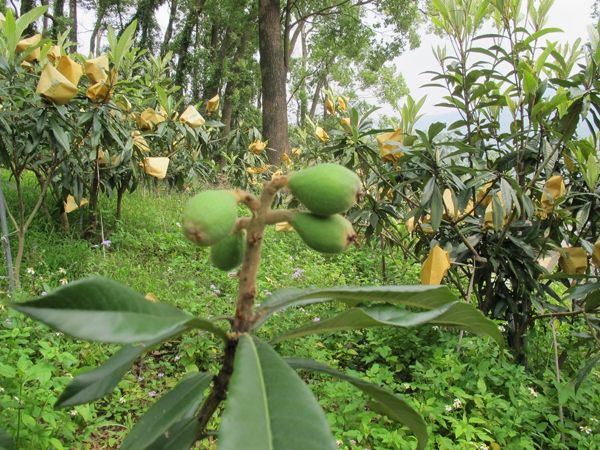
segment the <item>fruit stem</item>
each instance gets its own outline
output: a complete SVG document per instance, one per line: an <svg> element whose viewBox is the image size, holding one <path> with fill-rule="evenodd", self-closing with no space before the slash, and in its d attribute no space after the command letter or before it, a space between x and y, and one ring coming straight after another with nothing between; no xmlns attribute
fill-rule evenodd
<svg viewBox="0 0 600 450"><path fill-rule="evenodd" d="M265 225L272 223L267 219L277 217L287 220L291 215L292 211L281 211L282 215L271 210L271 205L278 190L286 186L287 182L287 176L279 176L264 184L263 190L259 200L254 195L241 191L235 191L239 202L244 203L253 211L253 216L238 219L236 229L246 228L247 232L245 257L239 273L239 282L238 295L235 316L233 323L232 332L228 334L229 339L226 345L221 368L214 380L212 389L197 416L199 424L197 439L202 439L206 437L206 427L217 408L225 399L228 386L233 370L235 352L240 334L249 331L253 322L253 308L256 296L256 279L261 257L261 247Z"/></svg>
<svg viewBox="0 0 600 450"><path fill-rule="evenodd" d="M237 303L233 327L233 331L237 333L247 332L251 328L253 313L253 307L256 296L256 279L261 257L261 247L265 226L269 223L267 219L270 214L277 216L276 212L271 210L271 206L278 190L285 186L287 182L287 176L274 177L271 181L265 183L262 193L258 201L258 206L247 227L246 250L243 263L239 275L239 283Z"/></svg>

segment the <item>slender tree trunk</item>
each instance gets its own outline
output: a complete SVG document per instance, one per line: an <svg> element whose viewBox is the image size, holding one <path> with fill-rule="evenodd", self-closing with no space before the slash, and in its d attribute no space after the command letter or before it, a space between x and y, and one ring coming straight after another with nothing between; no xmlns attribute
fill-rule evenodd
<svg viewBox="0 0 600 450"><path fill-rule="evenodd" d="M302 82L301 86L299 90L300 104L299 109L299 118L298 122L300 126L304 126L306 119L308 111L308 103L306 85L306 81L307 65L308 55L307 36L303 24L301 27L301 35L302 57Z"/></svg>
<svg viewBox="0 0 600 450"><path fill-rule="evenodd" d="M269 159L272 164L279 164L282 155L288 151L289 147L286 87L286 77L282 41L280 17L281 9L279 0L259 0L259 46L262 92L262 119L263 137L269 141L269 147L275 151L269 152Z"/></svg>
<svg viewBox="0 0 600 450"><path fill-rule="evenodd" d="M173 25L176 18L178 5L178 0L171 0L171 5L170 9L169 20L166 28L164 37L161 46L160 53L163 57L167 52L168 47L172 37L173 31Z"/></svg>
<svg viewBox="0 0 600 450"><path fill-rule="evenodd" d="M316 113L317 107L320 102L321 95L321 91L325 83L325 76L321 76L318 80L312 100L311 109L310 107L309 118L314 119Z"/></svg>
<svg viewBox="0 0 600 450"><path fill-rule="evenodd" d="M51 33L55 39L58 35L58 34L64 31L64 12L65 0L55 0L52 2L53 8L53 15L55 19Z"/></svg>
<svg viewBox="0 0 600 450"><path fill-rule="evenodd" d="M12 294L15 290L15 275L13 265L11 249L7 222L5 197L4 196L2 186L2 181L0 178L0 230L2 234L0 238L2 245L6 263L8 284L9 284L9 292Z"/></svg>
<svg viewBox="0 0 600 450"><path fill-rule="evenodd" d="M42 26L42 32L44 33L48 30L49 26L49 17L45 15L44 15L42 20L43 25ZM40 4L43 6L48 6L48 0L40 0Z"/></svg>
<svg viewBox="0 0 600 450"><path fill-rule="evenodd" d="M73 44L71 49L73 52L77 52L78 42L78 29L77 6L77 0L69 0L69 9L71 22L71 26L70 30L69 37Z"/></svg>
<svg viewBox="0 0 600 450"><path fill-rule="evenodd" d="M92 33L90 39L90 48L89 52L91 56L96 56L98 50L97 43L105 13L104 9L98 9L96 19Z"/></svg>
<svg viewBox="0 0 600 450"><path fill-rule="evenodd" d="M234 73L234 77L228 81L224 93L223 106L221 120L224 124L222 136L227 136L231 130L233 114L233 95L237 86L237 84ZM237 49L234 56L234 63L241 59L246 52L250 28L246 27L243 32ZM229 70L230 75L236 70Z"/></svg>

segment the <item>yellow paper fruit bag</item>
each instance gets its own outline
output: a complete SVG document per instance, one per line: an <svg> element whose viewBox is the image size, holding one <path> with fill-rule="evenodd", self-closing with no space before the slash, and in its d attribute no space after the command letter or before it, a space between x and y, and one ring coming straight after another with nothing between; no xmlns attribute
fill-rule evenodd
<svg viewBox="0 0 600 450"><path fill-rule="evenodd" d="M54 103L60 105L64 105L74 97L77 93L77 87L68 79L63 75L51 64L46 64L40 76L36 90L36 93L48 99Z"/></svg>
<svg viewBox="0 0 600 450"><path fill-rule="evenodd" d="M29 49L29 48L37 46L40 42L42 38L42 34L35 34L35 35L25 39L23 39L17 43L16 50L17 53L22 53ZM25 61L30 62L30 63L39 59L40 55L40 48L38 47L33 50L25 57Z"/></svg>
<svg viewBox="0 0 600 450"><path fill-rule="evenodd" d="M136 130L135 129L132 133L133 143L136 148L142 152L146 153L150 151L150 148L147 142L140 132Z"/></svg>
<svg viewBox="0 0 600 450"><path fill-rule="evenodd" d="M57 70L77 87L77 83L78 84L83 72L82 68L80 64L76 62L68 56L62 56L58 58Z"/></svg>
<svg viewBox="0 0 600 450"><path fill-rule="evenodd" d="M380 157L385 160L392 162L394 162L401 158L403 153L398 151L400 146L403 142L404 133L400 129L394 130L396 131L379 134L376 138L379 148Z"/></svg>
<svg viewBox="0 0 600 450"><path fill-rule="evenodd" d="M592 260L594 264L595 264L597 268L600 268L600 239L598 239L594 245L593 247L592 254Z"/></svg>
<svg viewBox="0 0 600 450"><path fill-rule="evenodd" d="M67 214L87 204L88 200L82 197L79 204L76 203L75 199L70 193L67 197L66 201L64 203L64 210Z"/></svg>
<svg viewBox="0 0 600 450"><path fill-rule="evenodd" d="M561 254L559 262L562 271L568 274L584 274L587 270L588 265L587 254L583 247L572 247L568 248L561 249Z"/></svg>
<svg viewBox="0 0 600 450"><path fill-rule="evenodd" d="M444 214L451 219L455 220L459 217L459 213L458 209L455 204L452 197L452 193L450 189L446 188L443 193Z"/></svg>
<svg viewBox="0 0 600 450"><path fill-rule="evenodd" d="M207 101L207 111L210 113L216 112L218 110L220 102L220 98L219 95L215 95L214 97Z"/></svg>
<svg viewBox="0 0 600 450"><path fill-rule="evenodd" d="M343 97L339 96L338 98L337 96L337 102L339 110L343 112L347 112L347 105L345 100Z"/></svg>
<svg viewBox="0 0 600 450"><path fill-rule="evenodd" d="M316 127L315 131L315 135L319 138L320 141L325 143L328 142L329 142L330 138L327 132L321 127Z"/></svg>
<svg viewBox="0 0 600 450"><path fill-rule="evenodd" d="M328 97L325 102L325 106L327 113L331 115L334 114L335 114L335 106L332 100Z"/></svg>
<svg viewBox="0 0 600 450"><path fill-rule="evenodd" d="M96 58L90 59L86 61L84 66L85 72L91 83L94 84L107 80L109 71L109 61L107 55L102 55Z"/></svg>
<svg viewBox="0 0 600 450"><path fill-rule="evenodd" d="M193 128L197 128L205 124L205 120L196 109L193 105L189 105L179 118L180 122L184 123Z"/></svg>
<svg viewBox="0 0 600 450"><path fill-rule="evenodd" d="M140 115L136 117L137 126L142 130L152 129L155 126L165 121L166 117L158 112L151 108L146 108Z"/></svg>
<svg viewBox="0 0 600 450"><path fill-rule="evenodd" d="M141 164L146 174L154 177L159 179L163 179L166 177L168 166L170 161L168 157L146 157Z"/></svg>
<svg viewBox="0 0 600 450"><path fill-rule="evenodd" d="M101 103L106 102L111 98L112 93L110 88L111 88L107 81L101 81L94 84L89 87L86 92L86 96L92 101L97 103Z"/></svg>
<svg viewBox="0 0 600 450"><path fill-rule="evenodd" d="M347 117L343 117L345 118L341 118L340 121L341 125L348 130L352 129L351 128L351 119Z"/></svg>
<svg viewBox="0 0 600 450"><path fill-rule="evenodd" d="M48 61L54 64L60 59L62 52L61 47L57 45L52 45L54 46L50 47L47 53L47 57Z"/></svg>
<svg viewBox="0 0 600 450"><path fill-rule="evenodd" d="M438 245L436 244L430 251L428 256L423 265L421 272L421 283L427 285L439 285L451 266L449 254Z"/></svg>
<svg viewBox="0 0 600 450"><path fill-rule="evenodd" d="M562 176L558 175L549 178L545 185L542 193L541 202L542 208L544 212L549 213L554 209L554 205L557 199L564 196L566 192L566 188Z"/></svg>
<svg viewBox="0 0 600 450"><path fill-rule="evenodd" d="M249 151L254 154L258 155L262 153L266 147L267 143L260 140L256 140L250 144L248 148Z"/></svg>

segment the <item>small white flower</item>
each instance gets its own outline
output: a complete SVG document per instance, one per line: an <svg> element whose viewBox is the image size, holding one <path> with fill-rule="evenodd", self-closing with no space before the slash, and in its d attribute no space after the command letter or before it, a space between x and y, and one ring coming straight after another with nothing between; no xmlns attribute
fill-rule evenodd
<svg viewBox="0 0 600 450"><path fill-rule="evenodd" d="M75 416L79 413L74 409L72 410L68 413L72 416Z"/></svg>
<svg viewBox="0 0 600 450"><path fill-rule="evenodd" d="M446 412L451 412L453 409L454 408L450 405L446 405L445 408Z"/></svg>
<svg viewBox="0 0 600 450"><path fill-rule="evenodd" d="M35 275L36 272L35 271L32 267L28 267L26 270L27 274L31 275Z"/></svg>
<svg viewBox="0 0 600 450"><path fill-rule="evenodd" d="M68 280L67 278L63 278L59 280L60 285L64 285L68 284Z"/></svg>
<svg viewBox="0 0 600 450"><path fill-rule="evenodd" d="M46 296L48 293L46 291L42 291L41 294L41 296Z"/></svg>
<svg viewBox="0 0 600 450"><path fill-rule="evenodd" d="M61 267L59 267L58 272L60 274L65 275L67 273L66 269L65 269Z"/></svg>
<svg viewBox="0 0 600 450"><path fill-rule="evenodd" d="M579 429L582 432L586 434L591 434L592 430L589 426L580 426Z"/></svg>
<svg viewBox="0 0 600 450"><path fill-rule="evenodd" d="M5 391L6 390L2 387L0 387L0 393L4 393Z"/></svg>
<svg viewBox="0 0 600 450"><path fill-rule="evenodd" d="M124 404L126 401L125 397L123 395L121 398L120 396L119 402L120 404Z"/></svg>
<svg viewBox="0 0 600 450"><path fill-rule="evenodd" d="M182 358L181 357L180 355L176 355L174 358L174 361L178 361Z"/></svg>
<svg viewBox="0 0 600 450"><path fill-rule="evenodd" d="M182 223L176 222L176 226L179 228L181 228L182 225L180 224Z"/></svg>
<svg viewBox="0 0 600 450"><path fill-rule="evenodd" d="M462 403L460 399L456 398L455 398L452 405L454 409L460 409L462 407Z"/></svg>
<svg viewBox="0 0 600 450"><path fill-rule="evenodd" d="M55 332L55 336L60 337L64 336L63 335L63 333L61 332Z"/></svg>
<svg viewBox="0 0 600 450"><path fill-rule="evenodd" d="M320 321L320 317L315 317L313 320L313 322L319 322Z"/></svg>
<svg viewBox="0 0 600 450"><path fill-rule="evenodd" d="M481 450L489 450L489 446L488 446L484 443L483 443L479 445L478 449Z"/></svg>
<svg viewBox="0 0 600 450"><path fill-rule="evenodd" d="M528 389L530 393L533 397L538 397L539 393L532 387L529 387Z"/></svg>

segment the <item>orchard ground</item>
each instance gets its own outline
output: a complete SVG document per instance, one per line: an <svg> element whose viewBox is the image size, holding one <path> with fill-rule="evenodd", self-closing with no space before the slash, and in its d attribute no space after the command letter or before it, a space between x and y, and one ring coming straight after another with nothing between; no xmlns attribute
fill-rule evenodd
<svg viewBox="0 0 600 450"><path fill-rule="evenodd" d="M527 367L512 364L510 354L486 338L459 335L455 331L429 327L393 331L374 329L362 332L349 332L336 336L313 336L279 344L280 353L313 358L354 374L364 371L370 381L386 386L403 395L424 417L430 430L430 449L473 449L600 448L600 374L592 372L576 393L572 382L556 387L550 331L541 323L528 338L530 359ZM93 404L56 411L51 407L72 376L103 362L117 347L75 341L0 305L0 421L17 440L20 449L115 449L139 416L187 372L214 369L219 365L218 343L198 334L190 334L151 351L128 373L113 394ZM98 275L116 279L161 302L171 303L197 315L212 317L232 314L237 284L236 278L209 265L208 250L192 246L182 235L180 225L182 207L189 195L144 187L125 199L122 221L114 220L114 203L104 198L101 206L104 235L92 242L79 238L77 211L71 214L71 232L65 232L39 215L28 236L20 299L35 297L79 278ZM259 300L277 289L292 286L381 285L380 251L366 246L355 247L340 256L328 257L308 249L294 233L276 233L272 228L267 232L258 284ZM375 413L352 386L311 374L310 385L323 406L341 449L413 449L416 441L411 433ZM297 325L327 317L331 312L331 306L303 307L272 321L263 331L263 339ZM420 264L394 252L387 255L389 284L418 284ZM571 365L563 369L574 373L585 356L569 346L568 330L559 329ZM11 180L3 173L3 184L8 202L14 201ZM567 404L564 429L559 426L557 401ZM3 304L7 302L6 283L2 280ZM561 430L566 442L561 444Z"/></svg>

